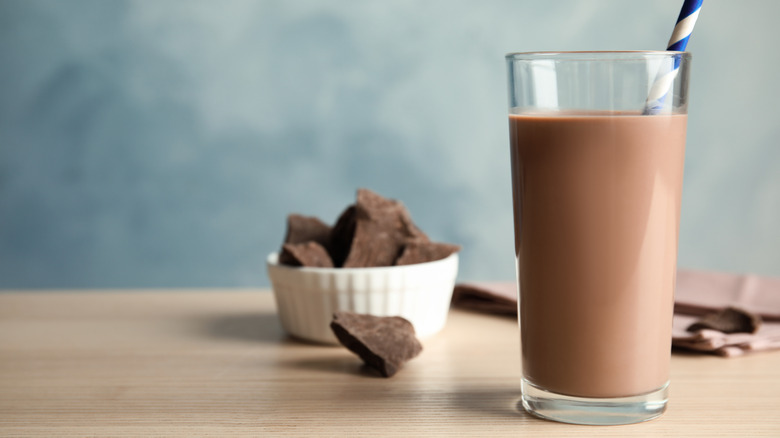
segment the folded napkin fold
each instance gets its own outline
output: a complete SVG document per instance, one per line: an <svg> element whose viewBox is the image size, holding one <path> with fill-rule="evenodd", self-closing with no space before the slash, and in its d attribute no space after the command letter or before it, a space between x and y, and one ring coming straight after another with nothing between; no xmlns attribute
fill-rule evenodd
<svg viewBox="0 0 780 438"><path fill-rule="evenodd" d="M780 321L780 278L767 277L749 274L742 275L725 273L687 270L679 270L677 274L677 286L675 292L675 313L690 315L703 315L730 306L737 307L759 315L766 321Z"/></svg>
<svg viewBox="0 0 780 438"><path fill-rule="evenodd" d="M672 343L675 347L716 354L726 357L740 356L746 353L780 348L780 278L686 270L678 270L672 336ZM453 294L453 306L496 314L513 316L517 314L517 303L516 284L512 282L475 282L456 284ZM713 329L686 330L701 317L729 306L736 307L761 316L763 323L755 333L724 333Z"/></svg>

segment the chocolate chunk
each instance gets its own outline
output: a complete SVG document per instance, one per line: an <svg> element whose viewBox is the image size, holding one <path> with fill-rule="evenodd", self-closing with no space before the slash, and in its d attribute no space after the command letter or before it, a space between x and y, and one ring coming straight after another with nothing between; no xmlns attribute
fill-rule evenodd
<svg viewBox="0 0 780 438"><path fill-rule="evenodd" d="M356 206L359 212L366 216L371 220L375 222L382 222L387 225L391 225L398 230L398 233L406 238L417 239L424 241L429 241L428 236L423 232L414 224L408 211L404 205L399 201L386 198L368 189L359 189L357 193L357 199Z"/></svg>
<svg viewBox="0 0 780 438"><path fill-rule="evenodd" d="M406 265L429 262L443 259L459 251L462 248L458 245L417 240L409 240L405 245L399 257L394 264L399 265Z"/></svg>
<svg viewBox="0 0 780 438"><path fill-rule="evenodd" d="M446 244L430 243L429 237L414 224L408 211L401 202L383 197L367 189L358 189L356 203L344 210L332 228L315 217L311 217L294 214L288 216L287 231L284 244L300 245L309 242L316 242L326 250L333 266L351 268L402 265L420 263L444 258L459 250L459 246ZM302 266L327 266L325 259L320 252L306 246L283 248L280 252L280 263Z"/></svg>
<svg viewBox="0 0 780 438"><path fill-rule="evenodd" d="M287 219L287 230L284 243L297 244L312 241L316 242L324 247L328 247L331 231L331 227L315 217L304 216L297 214L290 214Z"/></svg>
<svg viewBox="0 0 780 438"><path fill-rule="evenodd" d="M343 267L363 267L390 266L394 264L407 240L414 239L428 241L428 237L418 228L413 223L407 210L400 202L385 198L367 189L359 189L354 207L354 232L348 254L343 263Z"/></svg>
<svg viewBox="0 0 780 438"><path fill-rule="evenodd" d="M706 315L688 327L687 331L694 331L704 329L710 329L719 331L725 333L755 333L761 325L761 317L745 310L733 307L728 307L717 312Z"/></svg>
<svg viewBox="0 0 780 438"><path fill-rule="evenodd" d="M452 306L483 312L516 317L518 308L517 293L517 285L513 282L482 282L478 283L460 283L456 284L453 291L452 302Z"/></svg>
<svg viewBox="0 0 780 438"><path fill-rule="evenodd" d="M332 230L330 237L330 254L335 266L339 267L343 266L344 262L349 254L352 244L355 232L356 224L356 210L353 204L343 211Z"/></svg>
<svg viewBox="0 0 780 438"><path fill-rule="evenodd" d="M396 316L390 317L384 317L346 312L336 312L330 326L340 343L356 354L369 366L377 370L383 377L390 377L396 373L404 363L418 355L422 350L422 346L415 336L414 326L404 318Z"/></svg>
<svg viewBox="0 0 780 438"><path fill-rule="evenodd" d="M313 267L334 267L333 263L329 255L324 247L318 243L310 240L309 242L294 244L287 243L283 245L279 258L279 263L283 265Z"/></svg>

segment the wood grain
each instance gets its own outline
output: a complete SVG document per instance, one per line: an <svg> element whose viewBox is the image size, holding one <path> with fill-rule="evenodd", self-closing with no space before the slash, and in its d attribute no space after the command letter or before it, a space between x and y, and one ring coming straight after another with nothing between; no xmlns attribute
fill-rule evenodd
<svg viewBox="0 0 780 438"><path fill-rule="evenodd" d="M424 352L391 379L380 378L362 367L359 360L343 348L306 344L287 337L278 325L271 293L259 290L202 291L125 291L0 293L0 436L201 436L205 435L300 436L647 436L780 436L780 354L774 352L732 359L690 354L673 355L671 403L665 416L644 424L607 427L572 426L535 419L518 409L520 368L517 324L511 319L453 310L444 332L424 341Z"/></svg>

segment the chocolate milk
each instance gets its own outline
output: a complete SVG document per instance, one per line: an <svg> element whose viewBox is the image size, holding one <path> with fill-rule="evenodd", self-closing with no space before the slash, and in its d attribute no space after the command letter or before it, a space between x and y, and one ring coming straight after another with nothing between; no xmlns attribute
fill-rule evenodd
<svg viewBox="0 0 780 438"><path fill-rule="evenodd" d="M509 115L515 222L515 244L520 286L520 320L524 378L542 389L566 395L599 398L637 395L657 390L668 381L679 218L687 115L591 114L580 115Z"/></svg>

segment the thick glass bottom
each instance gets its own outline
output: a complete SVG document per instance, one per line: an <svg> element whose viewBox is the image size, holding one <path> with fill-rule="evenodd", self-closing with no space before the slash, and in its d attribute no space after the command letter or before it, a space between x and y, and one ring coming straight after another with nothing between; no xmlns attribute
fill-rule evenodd
<svg viewBox="0 0 780 438"><path fill-rule="evenodd" d="M544 390L523 379L522 384L522 404L526 411L541 418L567 423L589 425L616 425L636 423L645 421L658 417L665 411L668 398L668 382L658 390L645 394L630 397L608 398L588 398L563 395Z"/></svg>

